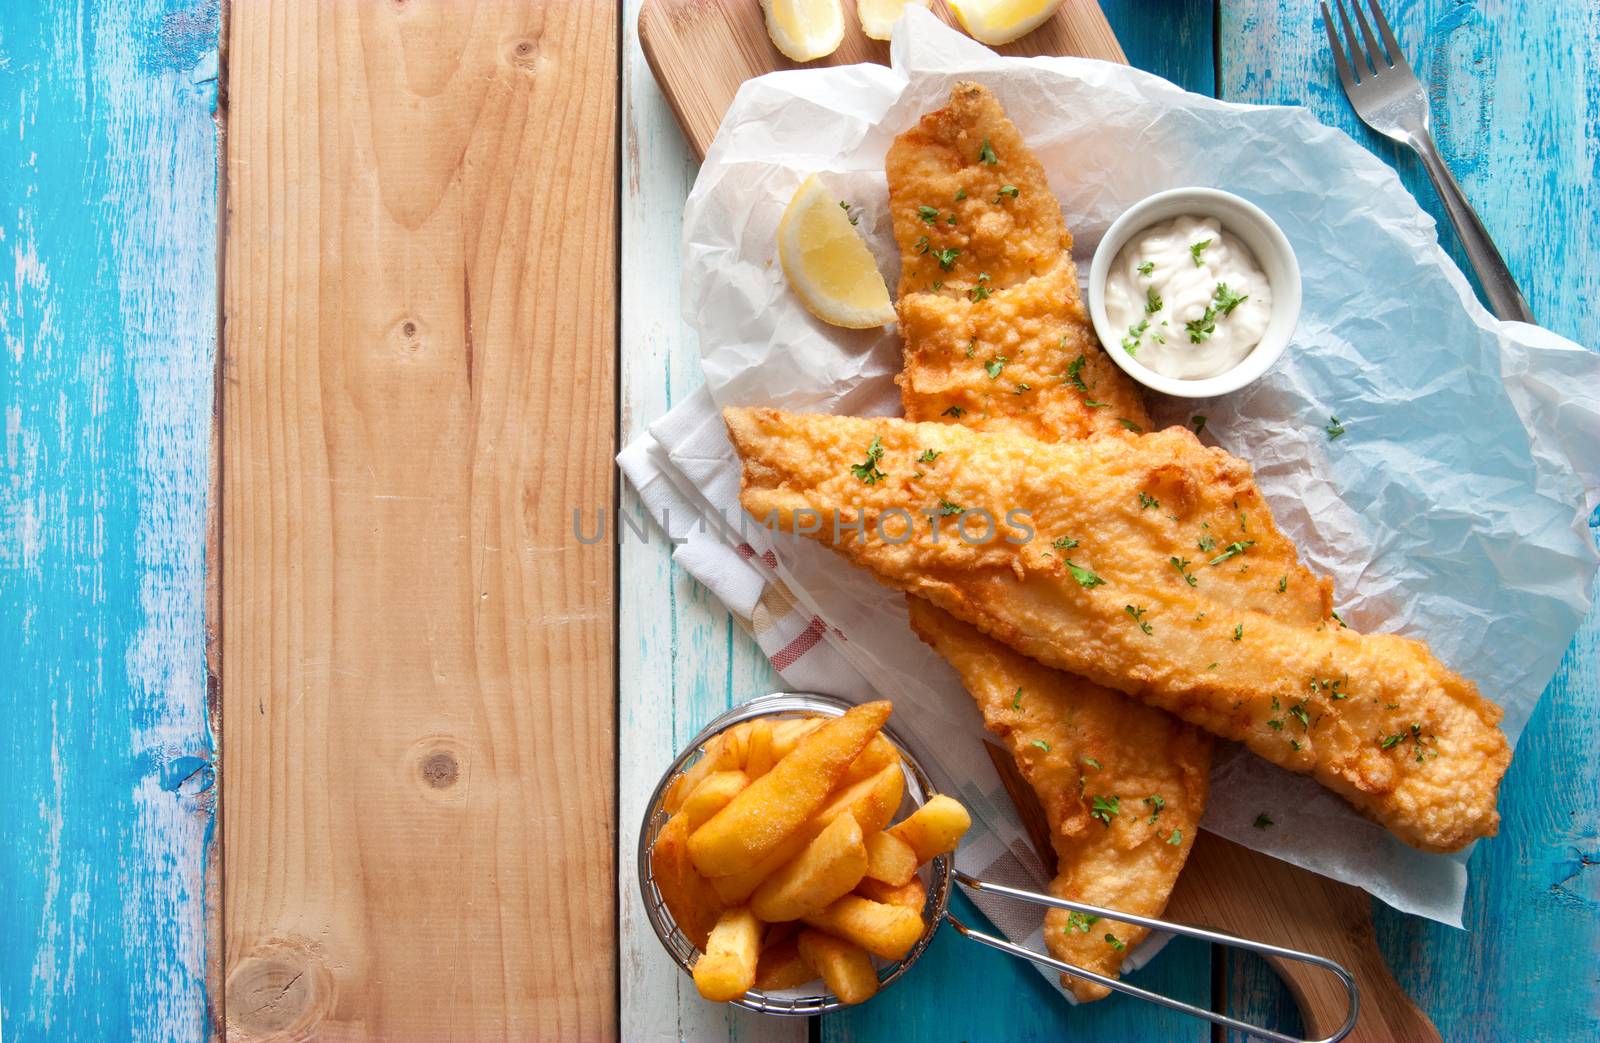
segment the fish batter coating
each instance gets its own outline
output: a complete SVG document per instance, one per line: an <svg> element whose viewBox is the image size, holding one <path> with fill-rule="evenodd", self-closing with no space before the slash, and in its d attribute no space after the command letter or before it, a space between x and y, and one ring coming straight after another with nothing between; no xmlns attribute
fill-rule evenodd
<svg viewBox="0 0 1600 1043"><path fill-rule="evenodd" d="M1326 622L1293 621L1263 613L1252 584L1237 581L1257 569L1249 519L1253 510L1258 528L1268 517L1247 465L1176 427L1135 439L1098 438L1064 445L899 420L788 414L773 409L729 409L723 415L744 466L742 502L752 515L793 532L798 510L812 510L798 526L893 587L917 594L1042 663L1076 673L1160 707L1290 770L1310 775L1407 842L1427 851L1451 851L1497 830L1496 790L1510 758L1497 707L1417 641L1386 634L1363 635ZM1252 505L1211 557L1176 566L1206 536L1195 507L1219 496ZM969 543L956 529L980 538L987 530L981 510L993 521L994 539ZM864 522L864 533L822 523L838 510L840 523Z"/></svg>
<svg viewBox="0 0 1600 1043"><path fill-rule="evenodd" d="M963 82L953 89L949 106L929 114L894 141L886 160L891 210L903 267L897 310L905 347L905 370L899 377L907 419L962 423L977 430L1008 430L1054 440L1148 428L1150 423L1135 385L1107 358L1096 339L1081 298L1068 230L1039 163L987 88Z"/></svg>
<svg viewBox="0 0 1600 1043"><path fill-rule="evenodd" d="M912 629L952 665L979 706L988 729L1006 741L1022 775L1041 796L1059 866L1050 891L1057 896L1154 917L1162 913L1175 880L1191 849L1208 793L1212 738L1170 715L1130 701L1127 696L1028 659L921 598L908 598ZM1057 959L1109 976L1117 976L1124 958L1149 932L1140 926L1054 909L1046 915L1044 938ZM1109 995L1107 987L1063 974L1063 981L1081 1001Z"/></svg>
<svg viewBox="0 0 1600 1043"><path fill-rule="evenodd" d="M966 264L991 275L979 291L912 290L897 302L905 349L900 385L906 418L956 423L983 431L1009 431L1053 442L1150 427L1138 389L1102 352L1083 305L1061 213L1040 166L992 95L979 84L957 84L948 107L927 116L891 146L886 165L904 272L914 271L932 249L922 199L949 193L954 179L969 228L1027 217L1042 234L1028 246L1028 267L1007 263L1007 237L963 239ZM956 668L991 731L1003 738L1044 810L1056 855L1053 895L1155 916L1162 912L1193 841L1207 792L1212 744L1208 736L1171 715L1086 680L1041 666L919 598L908 595L912 628ZM1125 923L1092 930L1092 918L1052 909L1043 936L1052 956L1112 977L1147 931ZM1156 807L1147 825L1111 812L1126 791ZM1082 1002L1108 996L1109 988L1065 973L1060 980ZM1085 796L1086 772L1093 770L1100 804ZM988 139L994 164L986 163L979 141ZM1167 804L1162 837L1151 835Z"/></svg>

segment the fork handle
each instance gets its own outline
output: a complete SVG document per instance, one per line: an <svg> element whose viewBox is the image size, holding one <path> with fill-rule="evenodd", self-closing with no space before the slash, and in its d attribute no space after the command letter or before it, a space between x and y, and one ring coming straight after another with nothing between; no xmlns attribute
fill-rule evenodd
<svg viewBox="0 0 1600 1043"><path fill-rule="evenodd" d="M1410 144L1420 157L1483 289L1490 310L1500 319L1530 323L1534 321L1525 300L1494 243L1437 149L1429 133L1424 132L1411 134Z"/></svg>

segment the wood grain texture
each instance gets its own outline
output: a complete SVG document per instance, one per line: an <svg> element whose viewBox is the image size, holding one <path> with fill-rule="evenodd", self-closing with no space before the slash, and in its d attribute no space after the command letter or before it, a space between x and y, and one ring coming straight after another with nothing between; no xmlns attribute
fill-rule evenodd
<svg viewBox="0 0 1600 1043"><path fill-rule="evenodd" d="M206 0L85 5L63 1L0 6L0 239L8 272L0 294L0 628L0 750L8 769L0 816L7 829L0 862L0 1037L7 1041L201 1038L207 1030L204 870L215 801L206 689L203 555L215 346L217 7Z"/></svg>
<svg viewBox="0 0 1600 1043"><path fill-rule="evenodd" d="M1600 615L1592 611L1523 735L1501 790L1501 835L1478 845L1471 862L1465 933L1376 907L1378 938L1402 986L1432 1015L1447 1040L1590 1039L1600 1036L1600 985L1593 972L1600 936L1600 790L1594 751L1600 744ZM1383 3L1401 43L1429 91L1438 145L1500 248L1540 323L1591 347L1600 344L1600 228L1590 217L1600 205L1600 91L1591 72L1600 61L1600 9L1593 4L1500 4L1429 0L1409 4ZM1322 121L1344 129L1399 169L1402 179L1439 223L1441 243L1471 273L1415 157L1359 126L1337 84L1319 17L1310 6L1287 0L1223 0L1220 18L1222 94L1230 100L1306 104ZM1235 1012L1247 1017L1278 1002L1256 964L1233 967Z"/></svg>
<svg viewBox="0 0 1600 1043"><path fill-rule="evenodd" d="M612 548L574 540L571 512L609 509L613 479L616 133L616 25L609 9L561 3L281 0L234 5L230 23L222 523L226 1009L228 1037L446 1040L607 1038L616 1034L613 863Z"/></svg>
<svg viewBox="0 0 1600 1043"><path fill-rule="evenodd" d="M1441 1039L1435 1027L1399 987L1376 945L1369 898L1361 890L1259 854L1208 832L1199 837L1167 910L1171 918L1330 958L1353 972L1359 992L1359 1020L1347 1039L1352 1043L1383 1043L1393 1040L1424 1043ZM1297 961L1268 958L1267 962L1287 986L1295 1001L1295 1024L1316 1039L1330 1036L1342 1026L1350 1013L1346 990L1332 974ZM1282 1021L1259 1021L1282 1032ZM1284 915L1286 910L1300 910L1302 915Z"/></svg>
<svg viewBox="0 0 1600 1043"><path fill-rule="evenodd" d="M889 43L866 38L855 19L854 0L846 0L845 37L839 48L824 58L808 63L794 63L773 46L756 3L744 0L642 0L638 16L638 42L697 157L702 158L739 86L750 77L781 69L812 68L868 62L888 63ZM1006 55L1070 54L1125 62L1123 51L1095 0L1067 0L1051 20L1019 40L995 49ZM931 10L951 25L957 21L943 0L934 0Z"/></svg>

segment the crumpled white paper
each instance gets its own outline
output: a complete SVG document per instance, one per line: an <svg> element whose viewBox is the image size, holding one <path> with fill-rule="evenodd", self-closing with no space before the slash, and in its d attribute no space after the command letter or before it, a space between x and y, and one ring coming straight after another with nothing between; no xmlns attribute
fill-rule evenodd
<svg viewBox="0 0 1600 1043"><path fill-rule="evenodd" d="M1297 252L1304 279L1303 315L1286 357L1258 384L1218 401L1151 403L1159 419L1176 424L1204 414L1206 436L1250 462L1280 525L1298 544L1310 567L1335 579L1338 608L1353 628L1415 635L1505 708L1504 730L1514 743L1588 607L1598 555L1587 522L1600 486L1600 357L1539 327L1495 321L1436 242L1435 227L1386 165L1300 108L1235 105L1195 95L1135 69L1085 59L999 57L915 9L896 27L891 64L778 72L744 84L723 123L686 206L684 313L699 335L708 388L718 403L861 415L898 413L899 336L894 330L846 332L813 320L786 287L774 250L774 228L801 179L817 170L854 210L892 287L898 274L882 163L891 138L944 101L956 80L978 79L994 91L1043 163L1075 236L1080 265L1120 210L1150 193L1184 184L1221 187L1249 198L1277 220ZM1399 909L1460 926L1467 856L1427 856L1408 847L1319 787L1229 745L1218 759L1206 829L1362 888ZM814 543L777 540L781 575L838 632L829 636L879 691L897 699L896 722L918 734L938 767L953 727L977 735L981 724L952 672L909 632L901 598ZM979 830L1014 831L1007 808L979 809ZM1324 428L1336 414L1347 433L1332 441ZM1277 825L1252 828L1262 811Z"/></svg>

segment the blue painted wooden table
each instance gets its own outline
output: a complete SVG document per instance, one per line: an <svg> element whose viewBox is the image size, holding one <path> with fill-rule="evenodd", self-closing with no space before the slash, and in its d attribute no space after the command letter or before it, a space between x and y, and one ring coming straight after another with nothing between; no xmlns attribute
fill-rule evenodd
<svg viewBox="0 0 1600 1043"><path fill-rule="evenodd" d="M15 1040L194 1039L209 1034L208 859L213 855L212 712L206 680L205 557L216 323L218 0L41 1L0 7L0 243L10 264L0 306L0 675L0 751L9 762L0 871L0 1039ZM1399 978L1450 1039L1588 1039L1600 1036L1600 793L1592 751L1600 744L1600 619L1591 614L1522 740L1502 792L1503 832L1474 855L1465 933L1378 910L1379 937ZM1432 89L1439 142L1544 324L1593 347L1600 337L1600 132L1600 8L1577 3L1387 2L1402 42ZM626 698L619 708L619 812L624 870L644 793L671 752L720 708L775 686L770 667L719 606L672 565L664 547L630 542L620 551L619 676ZM630 438L700 381L693 343L677 316L678 216L695 167L639 55L627 0L623 60L622 439ZM1194 90L1240 101L1305 104L1395 163L1429 211L1440 211L1416 163L1358 127L1338 91L1313 6L1298 0L1108 1L1104 6L1132 62ZM823 1020L827 1040L1205 1039L1205 1027L1119 999L1069 1010L1036 973L943 935L913 977L868 1006ZM642 925L627 873L618 887L625 1037L801 1039L806 1028L760 1023L699 1002ZM1241 1017L1292 1017L1285 994L1262 964L1214 961L1203 946L1171 945L1138 980L1200 1002L1222 997Z"/></svg>

